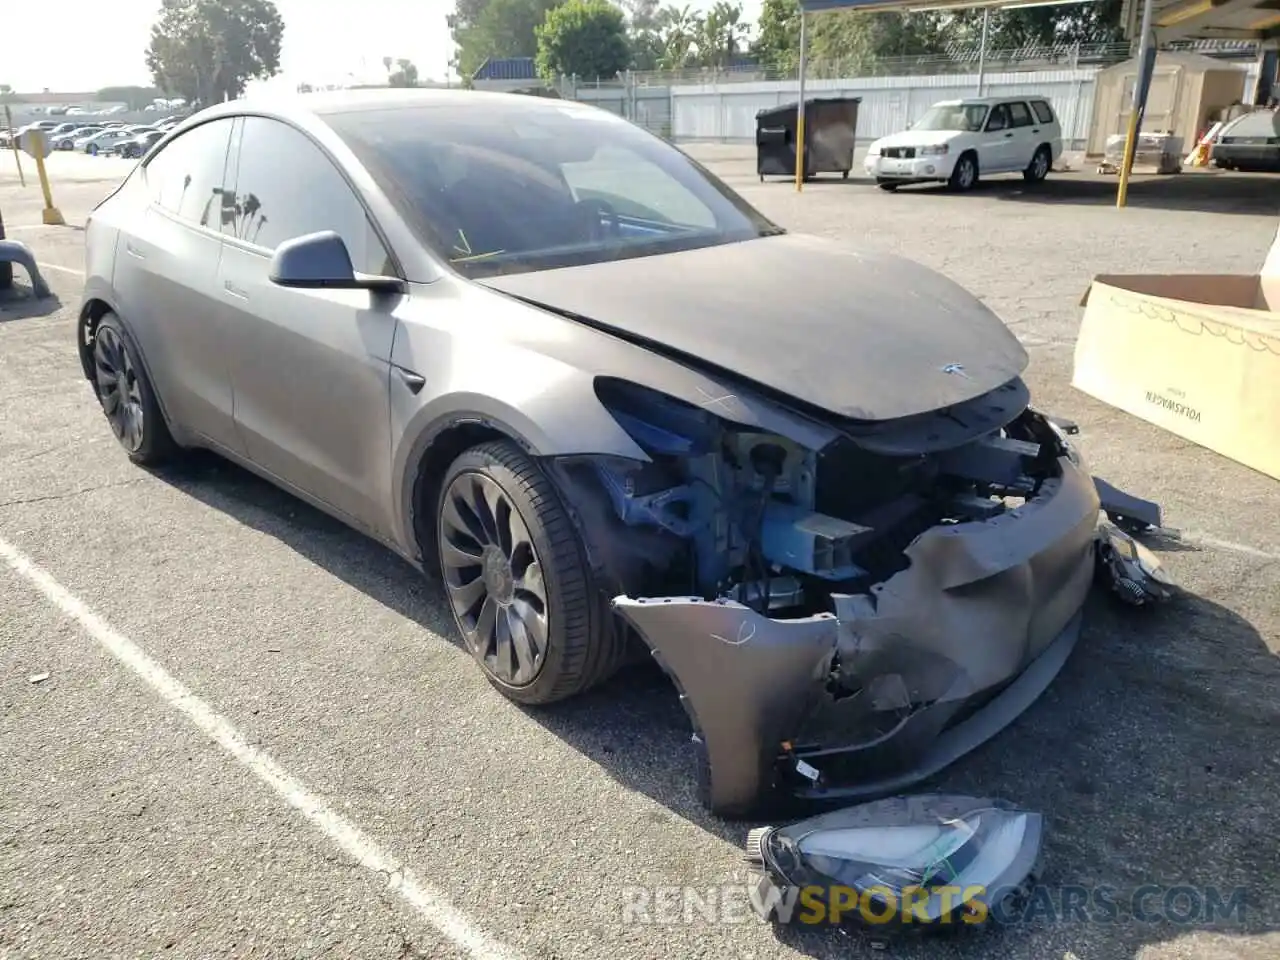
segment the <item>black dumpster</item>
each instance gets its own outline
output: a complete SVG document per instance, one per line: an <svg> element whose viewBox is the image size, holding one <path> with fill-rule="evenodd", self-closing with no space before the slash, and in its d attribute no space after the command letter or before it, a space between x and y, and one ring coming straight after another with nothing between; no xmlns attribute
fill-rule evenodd
<svg viewBox="0 0 1280 960"><path fill-rule="evenodd" d="M853 165L858 107L862 98L855 97L807 98L805 118L805 180L819 173L839 173L846 179ZM756 119L757 171L761 181L766 176L794 177L796 169L796 131L798 116L797 102L758 111Z"/></svg>

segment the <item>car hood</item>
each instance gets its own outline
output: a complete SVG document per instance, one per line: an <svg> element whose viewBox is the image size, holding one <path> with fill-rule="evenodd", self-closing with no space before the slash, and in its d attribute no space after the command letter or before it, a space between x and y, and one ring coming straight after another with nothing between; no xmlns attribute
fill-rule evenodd
<svg viewBox="0 0 1280 960"><path fill-rule="evenodd" d="M886 136L874 142L878 147L926 146L940 145L949 142L961 133L961 131L913 131L909 130Z"/></svg>
<svg viewBox="0 0 1280 960"><path fill-rule="evenodd" d="M477 283L673 355L690 365L717 368L835 415L861 421L884 421L923 413L971 400L1022 374L1028 355L1006 325L976 297L938 273L898 256L857 251L823 240L789 234L681 252L482 279Z"/></svg>

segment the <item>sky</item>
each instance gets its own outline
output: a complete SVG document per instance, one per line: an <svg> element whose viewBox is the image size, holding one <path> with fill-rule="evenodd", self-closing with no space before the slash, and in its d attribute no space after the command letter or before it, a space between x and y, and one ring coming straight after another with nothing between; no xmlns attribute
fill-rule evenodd
<svg viewBox="0 0 1280 960"><path fill-rule="evenodd" d="M453 10L453 0L274 0L285 22L280 76L272 83L291 90L299 83L383 82L386 75L381 62L385 56L412 59L424 79L445 80L453 48L445 17ZM149 31L160 9L160 0L115 0L102 4L89 4L81 0L5 3L3 55L0 59L0 84L8 84L19 92L89 92L111 85L148 85L151 81L144 60ZM745 0L744 19L754 21L759 12L760 0ZM54 46L45 41L51 25L56 25ZM689 3L695 10L710 7L711 0Z"/></svg>

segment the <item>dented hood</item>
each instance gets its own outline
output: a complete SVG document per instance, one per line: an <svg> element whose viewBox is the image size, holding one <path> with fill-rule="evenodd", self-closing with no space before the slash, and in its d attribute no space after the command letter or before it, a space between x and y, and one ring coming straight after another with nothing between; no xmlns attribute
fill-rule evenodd
<svg viewBox="0 0 1280 960"><path fill-rule="evenodd" d="M1022 374L1028 356L1005 324L975 297L940 274L901 257L856 251L816 238L782 235L688 251L483 279L483 285L674 354L692 364L714 366L836 415L863 421L883 421L922 413L970 400Z"/></svg>

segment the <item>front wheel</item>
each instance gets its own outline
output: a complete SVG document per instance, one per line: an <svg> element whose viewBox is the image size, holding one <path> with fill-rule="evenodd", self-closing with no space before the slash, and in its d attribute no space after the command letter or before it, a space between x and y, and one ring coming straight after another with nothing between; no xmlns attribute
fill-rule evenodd
<svg viewBox="0 0 1280 960"><path fill-rule="evenodd" d="M968 152L961 155L957 160L948 182L951 189L962 191L968 191L976 185L978 178L978 168L976 156Z"/></svg>
<svg viewBox="0 0 1280 960"><path fill-rule="evenodd" d="M491 684L510 699L523 704L546 704L577 694L604 678L622 661L598 601L575 527L550 479L528 455L508 440L475 446L458 457L445 474L436 508L436 538L442 576L453 616L467 647Z"/></svg>
<svg viewBox="0 0 1280 960"><path fill-rule="evenodd" d="M1024 180L1028 182L1038 182L1045 179L1050 169L1052 160L1050 151L1047 146L1041 146L1037 150L1030 163L1023 173Z"/></svg>
<svg viewBox="0 0 1280 960"><path fill-rule="evenodd" d="M881 189L890 192L896 191L899 185L897 182L884 178L877 178L876 185Z"/></svg>

